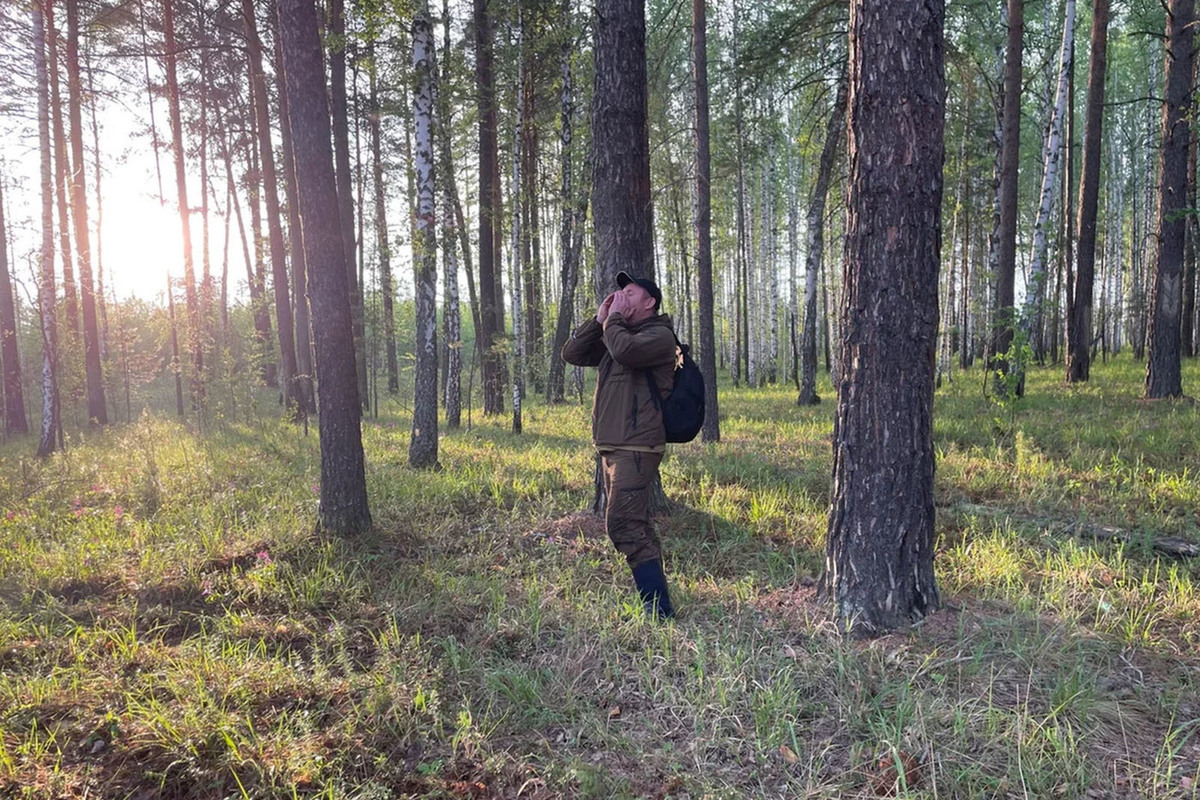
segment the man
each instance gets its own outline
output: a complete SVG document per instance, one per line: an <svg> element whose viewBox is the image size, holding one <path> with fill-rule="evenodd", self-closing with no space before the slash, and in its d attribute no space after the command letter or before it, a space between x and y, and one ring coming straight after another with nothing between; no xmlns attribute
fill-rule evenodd
<svg viewBox="0 0 1200 800"><path fill-rule="evenodd" d="M625 556L647 613L661 619L674 617L664 574L660 540L651 522L649 512L650 490L657 476L666 441L661 408L662 398L672 387L678 354L677 342L669 316L658 313L663 295L654 281L620 272L616 277L619 290L606 296L593 317L578 327L564 347L562 357L570 364L599 367L592 414L593 441L601 459L606 500L605 528L616 549Z"/></svg>

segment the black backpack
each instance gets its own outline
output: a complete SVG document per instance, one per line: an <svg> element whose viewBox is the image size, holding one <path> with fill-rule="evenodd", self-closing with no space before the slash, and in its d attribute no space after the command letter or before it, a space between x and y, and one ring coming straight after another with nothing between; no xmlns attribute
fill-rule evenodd
<svg viewBox="0 0 1200 800"><path fill-rule="evenodd" d="M675 371L673 387L666 399L662 398L649 371L645 372L651 395L662 414L667 442L680 443L692 441L701 430L705 417L705 387L703 375L690 355L690 347L675 339L682 355Z"/></svg>

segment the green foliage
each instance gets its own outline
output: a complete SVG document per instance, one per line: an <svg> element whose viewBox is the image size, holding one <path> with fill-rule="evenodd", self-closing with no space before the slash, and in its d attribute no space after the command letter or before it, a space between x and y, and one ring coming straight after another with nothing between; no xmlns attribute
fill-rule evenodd
<svg viewBox="0 0 1200 800"><path fill-rule="evenodd" d="M1200 425L1193 405L1140 402L1140 365L1124 359L1095 366L1090 384L1067 387L1058 369L1028 368L1026 396L1010 437L996 439L984 425L995 405L978 392L979 373L947 384L936 397L938 576L948 607L915 628L868 643L843 639L811 587L821 568L828 503L833 403L799 409L790 388L722 391L723 442L674 448L662 468L666 492L680 507L659 522L680 619L663 627L638 616L627 570L585 508L593 490L586 406L527 404L524 435L513 436L504 417L442 436L440 473L406 468L409 419L393 406L363 425L375 530L351 540L316 537L317 437L281 421L272 405L215 421L205 432L152 415L79 438L47 461L30 460L27 440L2 445L0 458L0 794L19 796L366 797L540 796L545 797L849 797L891 792L906 797L1068 796L1190 796L1196 775L1195 698L1200 615L1195 565L1158 559L1148 544L1155 535L1200 540ZM1064 532L1101 524L1130 532L1129 542L1108 545Z"/></svg>

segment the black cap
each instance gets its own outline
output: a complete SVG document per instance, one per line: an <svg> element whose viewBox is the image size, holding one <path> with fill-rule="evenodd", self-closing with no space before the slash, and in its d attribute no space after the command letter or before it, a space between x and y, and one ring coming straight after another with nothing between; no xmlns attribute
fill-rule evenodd
<svg viewBox="0 0 1200 800"><path fill-rule="evenodd" d="M655 311L659 310L662 300L662 293L657 284L652 279L641 277L635 277L624 271L620 271L616 277L616 281L619 288L624 288L630 283L635 283L644 289L655 301Z"/></svg>

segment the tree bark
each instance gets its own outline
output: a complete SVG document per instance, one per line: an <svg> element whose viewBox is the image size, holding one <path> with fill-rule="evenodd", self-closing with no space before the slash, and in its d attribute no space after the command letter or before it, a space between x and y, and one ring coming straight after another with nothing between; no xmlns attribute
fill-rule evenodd
<svg viewBox="0 0 1200 800"><path fill-rule="evenodd" d="M824 253L824 220L827 197L837 156L844 141L844 126L848 88L848 67L844 67L838 86L836 98L828 121L816 179L806 217L807 244L805 270L805 304L800 348L801 362L801 385L797 405L814 405L821 402L816 390L817 353L817 282Z"/></svg>
<svg viewBox="0 0 1200 800"><path fill-rule="evenodd" d="M418 468L434 468L438 463L438 398L436 318L436 253L435 186L433 140L433 87L432 76L434 57L432 25L427 16L419 12L412 24L413 64L416 80L413 96L413 114L415 126L415 167L417 175L416 232L413 251L415 272L416 316L416 344L415 391L412 430L409 452L409 465Z"/></svg>
<svg viewBox="0 0 1200 800"><path fill-rule="evenodd" d="M310 300L314 319L320 321L314 330L319 391L319 421L321 456L319 526L334 534L350 534L367 530L371 523L367 499L360 424L361 404L357 381L348 273L333 165L328 98L313 0L278 0L278 9L288 105L296 163L305 165L297 174Z"/></svg>
<svg viewBox="0 0 1200 800"><path fill-rule="evenodd" d="M1182 268L1185 228L1188 154L1190 135L1189 121L1192 107L1192 80L1194 0L1172 0L1168 9L1167 42L1166 100L1163 111L1156 270L1154 274L1145 397L1151 399L1181 396L1180 322L1182 299Z"/></svg>
<svg viewBox="0 0 1200 800"><path fill-rule="evenodd" d="M1107 30L1110 0L1094 0L1088 85L1088 102L1085 125L1079 201L1077 262L1074 278L1068 285L1066 380L1073 383L1087 381L1090 376L1090 348L1092 337L1092 321L1100 174L1102 155L1102 130L1106 75Z"/></svg>
<svg viewBox="0 0 1200 800"><path fill-rule="evenodd" d="M277 16L272 13L271 20L274 35L273 58L276 73L285 193L287 205L289 252L291 259L291 293L293 300L296 346L296 401L304 414L313 414L317 411L313 380L314 374L311 321L307 292L307 269L303 247L294 151L288 108Z"/></svg>
<svg viewBox="0 0 1200 800"><path fill-rule="evenodd" d="M504 376L503 355L498 351L504 336L501 284L498 279L500 259L500 231L497 222L501 215L497 137L497 121L493 67L493 32L488 0L474 0L474 23L476 42L476 77L479 143L479 263L480 340L485 414L501 414L504 409Z"/></svg>
<svg viewBox="0 0 1200 800"><path fill-rule="evenodd" d="M522 276L525 257L522 245L522 165L526 158L525 144L526 108L524 101L524 85L527 78L527 65L524 50L524 15L518 5L518 20L516 33L518 70L516 106L517 118L513 133L512 180L510 191L512 217L510 252L510 282L512 297L513 341L512 400L512 434L522 433L522 400L525 382L525 347L528 333L527 320L523 319L522 295L529 287L522 287Z"/></svg>
<svg viewBox="0 0 1200 800"><path fill-rule="evenodd" d="M994 303L991 366L997 371L996 390L998 394L1007 393L1007 384L1000 378L1015 367L1009 363L1008 355L1014 339L1016 240L1018 201L1018 178L1022 76L1022 51L1024 0L1007 0L1008 31L1006 47L1000 164L999 171L999 224L996 251L996 294Z"/></svg>
<svg viewBox="0 0 1200 800"><path fill-rule="evenodd" d="M0 361L3 367L4 422L7 434L28 434L28 425L24 404L17 334L17 327L12 284L9 271L7 227L5 222L3 188L0 181Z"/></svg>
<svg viewBox="0 0 1200 800"><path fill-rule="evenodd" d="M330 45L329 62L330 109L332 114L333 137L338 201L338 215L342 230L342 240L352 319L355 363L359 399L365 409L370 407L365 345L364 300L359 281L356 261L353 187L349 153L349 127L346 90L345 27L344 0L330 0L328 9L329 17L328 41Z"/></svg>
<svg viewBox="0 0 1200 800"><path fill-rule="evenodd" d="M78 336L80 329L78 296L76 288L72 259L69 191L71 187L72 170L68 153L68 139L62 111L64 105L61 100L58 47L58 34L54 13L54 0L46 0L44 6L47 41L51 120L53 139L54 165L54 180L59 228L59 248L63 271L63 312L71 335Z"/></svg>
<svg viewBox="0 0 1200 800"><path fill-rule="evenodd" d="M838 404L834 435L834 472L823 593L835 602L840 624L857 635L872 636L916 621L940 607L934 572L934 462L932 412L937 331L944 130L943 6L941 0L852 0L850 13L849 196Z"/></svg>
<svg viewBox="0 0 1200 800"><path fill-rule="evenodd" d="M71 163L71 200L79 273L80 304L83 318L84 354L87 394L88 418L90 425L106 425L108 421L104 389L99 332L91 259L83 142L82 105L82 86L78 50L79 31L78 0L67 0L67 24L66 61L68 77L68 109L70 125Z"/></svg>
<svg viewBox="0 0 1200 800"><path fill-rule="evenodd" d="M455 218L453 214L455 191L450 145L449 87L443 83L435 61L433 70L436 108L435 126L442 151L439 155L439 164L442 168L441 185L443 200L442 218L443 230L442 248L444 272L444 287L443 334L447 349L444 401L447 429L458 429L461 424L461 381L462 343L458 264L455 243ZM443 0L444 48L445 80L449 81L450 30L451 20L448 0ZM477 309L473 284L470 290L472 310L477 321Z"/></svg>
<svg viewBox="0 0 1200 800"><path fill-rule="evenodd" d="M283 220L278 193L278 185L267 104L266 82L263 70L263 48L258 32L252 0L242 0L241 7L248 49L247 54L253 111L257 121L260 169L265 198L276 317L282 374L278 376L285 407L303 416L297 400L297 363L294 325L282 225Z"/></svg>
<svg viewBox="0 0 1200 800"><path fill-rule="evenodd" d="M188 321L188 346L191 351L193 370L190 383L192 404L196 410L203 409L205 394L203 375L204 362L201 341L201 322L196 288L186 176L185 154L176 67L177 48L174 27L173 4L176 0L163 0L166 74L170 122L174 144L173 152L177 186L177 197L182 232L185 298Z"/></svg>
<svg viewBox="0 0 1200 800"><path fill-rule="evenodd" d="M581 228L585 216L586 194L575 189L573 168L575 99L574 90L574 75L571 61L576 39L570 0L562 0L560 7L560 20L564 33L560 62L562 80L560 102L560 202L562 209L560 236L561 259L560 270L560 296L554 338L550 354L550 367L547 385L547 402L558 403L565 401L565 363L562 358L561 351L570 333L574 309L580 257L579 248L573 247L577 229Z"/></svg>
<svg viewBox="0 0 1200 800"><path fill-rule="evenodd" d="M37 88L37 118L40 162L41 222L42 235L40 255L39 288L38 293L42 340L42 423L37 455L45 458L56 450L59 444L59 403L57 385L58 333L54 266L53 205L54 186L52 174L49 97L49 81L46 60L46 5L52 0L34 0L32 8L33 48L34 69Z"/></svg>
<svg viewBox="0 0 1200 800"><path fill-rule="evenodd" d="M1044 170L1035 225L1030 266L1030 279L1026 291L1022 321L1026 340L1040 342L1035 349L1040 360L1043 353L1040 339L1043 323L1047 271L1048 231L1051 221L1053 202L1057 195L1063 153L1062 136L1068 108L1067 103L1070 73L1073 68L1074 50L1075 0L1066 0L1064 21L1054 104L1044 148L1043 159Z"/></svg>
<svg viewBox="0 0 1200 800"><path fill-rule="evenodd" d="M379 267L388 394L394 395L399 392L399 370L396 345L394 299L395 291L391 261L391 245L386 212L386 196L383 173L381 119L382 109L378 99L376 62L374 58L375 44L372 40L368 46L369 70L369 101L371 110L368 123L369 129L375 209L374 219L377 254Z"/></svg>
<svg viewBox="0 0 1200 800"><path fill-rule="evenodd" d="M706 0L693 0L692 63L695 105L696 191L695 217L699 318L699 365L705 381L705 417L701 433L703 442L718 442L720 438L714 317L714 302L711 224L711 169Z"/></svg>

